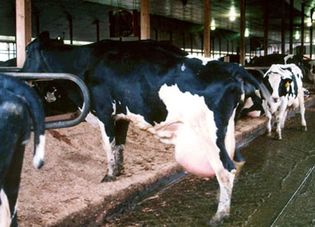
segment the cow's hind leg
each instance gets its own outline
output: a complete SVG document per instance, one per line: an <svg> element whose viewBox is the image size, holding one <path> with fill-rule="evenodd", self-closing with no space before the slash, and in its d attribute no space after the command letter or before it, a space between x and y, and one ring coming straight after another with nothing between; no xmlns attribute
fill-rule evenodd
<svg viewBox="0 0 315 227"><path fill-rule="evenodd" d="M272 115L269 111L265 111L266 115L266 116L268 119L266 127L267 125L267 135L270 137L272 134Z"/></svg>
<svg viewBox="0 0 315 227"><path fill-rule="evenodd" d="M117 159L114 149L112 149L112 144L116 143L115 142L115 140L113 136L107 135L103 121L99 120L99 127L101 132L102 140L103 147L106 153L107 157L107 173L102 180L102 182L106 182L115 180L116 176L118 175ZM109 127L109 123L106 122L107 129L111 128L115 128L113 127ZM114 134L113 130L114 129L110 130L110 134Z"/></svg>
<svg viewBox="0 0 315 227"><path fill-rule="evenodd" d="M7 196L9 203L11 218L12 218L11 223L11 227L14 227L18 225L17 222L17 197L18 197L21 174L23 163L25 145L21 145L15 150L8 170L4 181L3 188L3 189Z"/></svg>
<svg viewBox="0 0 315 227"><path fill-rule="evenodd" d="M0 188L0 226L3 227L9 227L11 224L11 214L8 199L6 194L3 189Z"/></svg>
<svg viewBox="0 0 315 227"><path fill-rule="evenodd" d="M224 168L231 172L231 171L236 170L236 168L233 162L229 156L226 146L225 140L226 130L226 129L221 130L219 129L218 128L217 137L217 146L218 146L220 150L219 154L220 156L220 160L222 161Z"/></svg>
<svg viewBox="0 0 315 227"><path fill-rule="evenodd" d="M129 121L123 120L117 120L115 123L115 144L113 144L112 149L114 150L114 154L116 155L117 166L118 170L117 168L118 175L122 174L122 173L124 169L123 163L124 161L123 151L124 153L124 146L126 142L127 133L129 124Z"/></svg>
<svg viewBox="0 0 315 227"><path fill-rule="evenodd" d="M219 172L215 170L217 179L219 184L219 196L218 207L216 212L212 219L210 220L209 224L212 225L216 225L223 221L223 219L228 217L230 213L231 198L235 176L235 172L230 172L223 168L220 168Z"/></svg>
<svg viewBox="0 0 315 227"><path fill-rule="evenodd" d="M123 120L117 120L115 123L114 119L101 119L104 121L99 120L99 124L101 132L103 143L104 150L106 151L107 156L108 168L106 176L103 178L102 182L106 182L115 180L115 178L121 174L123 170L123 153L125 141L129 123ZM106 125L102 122L106 122Z"/></svg>
<svg viewBox="0 0 315 227"><path fill-rule="evenodd" d="M300 113L301 117L301 124L304 129L304 131L307 131L307 124L305 118L305 107L304 100L304 96L300 95L299 98Z"/></svg>

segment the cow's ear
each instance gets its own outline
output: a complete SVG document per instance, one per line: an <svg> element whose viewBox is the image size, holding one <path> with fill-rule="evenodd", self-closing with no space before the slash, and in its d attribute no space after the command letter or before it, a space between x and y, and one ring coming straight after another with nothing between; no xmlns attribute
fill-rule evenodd
<svg viewBox="0 0 315 227"><path fill-rule="evenodd" d="M161 142L169 144L174 144L176 138L177 132L179 129L183 124L183 122L179 121L176 121L172 122L168 122L155 125L152 132Z"/></svg>
<svg viewBox="0 0 315 227"><path fill-rule="evenodd" d="M40 33L39 37L38 37L41 42L44 42L50 39L50 36L48 31L43 31L45 32Z"/></svg>

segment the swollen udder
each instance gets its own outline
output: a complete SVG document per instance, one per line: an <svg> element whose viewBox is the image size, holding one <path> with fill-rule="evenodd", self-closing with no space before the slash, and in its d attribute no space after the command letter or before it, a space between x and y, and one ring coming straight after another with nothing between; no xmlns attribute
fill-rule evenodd
<svg viewBox="0 0 315 227"><path fill-rule="evenodd" d="M188 172L202 177L210 177L215 175L214 171L207 158L205 154L202 154L205 152L199 151L193 151L189 152L176 152L175 154L175 158L178 163Z"/></svg>
<svg viewBox="0 0 315 227"><path fill-rule="evenodd" d="M178 134L177 138L177 142L175 146L175 158L178 163L188 172L202 177L210 177L215 175L215 173L211 164L211 163L215 163L220 162L219 154L219 150L217 146L209 139L203 138L208 136L199 132L201 131L192 128L183 126Z"/></svg>

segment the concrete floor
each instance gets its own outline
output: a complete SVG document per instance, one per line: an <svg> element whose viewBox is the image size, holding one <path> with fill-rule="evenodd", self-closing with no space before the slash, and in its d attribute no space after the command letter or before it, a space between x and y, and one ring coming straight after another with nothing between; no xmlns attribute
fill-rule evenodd
<svg viewBox="0 0 315 227"><path fill-rule="evenodd" d="M242 152L246 159L246 163L239 174L234 187L230 218L224 222L221 226L285 226L315 226L315 108L308 108L306 115L308 126L308 132L301 131L299 114L289 120L283 132L283 140L279 141L268 137L264 135L257 138L248 146L243 148ZM172 185L136 204L132 210L110 221L104 222L104 226L205 226L217 208L216 196L218 186L216 180L202 179L188 175L177 183Z"/></svg>

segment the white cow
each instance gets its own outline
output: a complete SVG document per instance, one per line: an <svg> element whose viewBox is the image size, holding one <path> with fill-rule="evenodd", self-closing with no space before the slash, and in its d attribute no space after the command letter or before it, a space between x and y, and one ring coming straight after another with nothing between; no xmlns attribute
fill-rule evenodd
<svg viewBox="0 0 315 227"><path fill-rule="evenodd" d="M267 126L268 134L270 137L272 128L272 118L274 117L276 121L276 130L279 140L283 139L282 138L281 130L284 126L287 114L289 108L295 108L299 107L301 116L301 123L306 132L307 128L305 118L304 93L303 85L302 80L303 74L299 67L294 64L273 64L270 68L265 74L263 80L265 85L269 90L271 95L263 100L263 107L268 118Z"/></svg>

